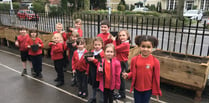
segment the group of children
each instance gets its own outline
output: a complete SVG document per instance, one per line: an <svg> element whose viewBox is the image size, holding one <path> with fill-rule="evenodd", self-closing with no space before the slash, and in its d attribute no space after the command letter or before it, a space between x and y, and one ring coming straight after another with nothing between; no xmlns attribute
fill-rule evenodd
<svg viewBox="0 0 209 103"><path fill-rule="evenodd" d="M131 59L130 71L128 74L128 57L130 48L129 39L129 34L127 30L120 30L116 37L109 33L110 25L109 21L105 20L101 22L101 33L96 36L93 41L93 45L94 49L88 52L86 48L86 42L84 38L82 38L83 34L81 27L82 22L79 18L75 22L75 28L68 28L73 32L67 33L62 31L63 27L61 23L56 24L56 30L53 34L52 41L49 42L49 46L51 47L51 58L54 62L55 69L57 73L57 77L53 80L57 82L56 86L60 86L64 85L64 77L63 68L66 68L66 64L69 63L69 67L73 74L76 74L75 80L77 80L78 90L78 96L85 98L88 96L88 84L90 84L92 88L92 97L89 98L88 103L96 103L96 93L99 88L101 97L100 95L99 101L105 103L113 103L114 98L119 99L126 98L125 89L125 79L132 78L131 88L130 93L134 88L134 99L135 103L148 103L150 98L152 94L157 96L157 100L161 95L160 84L160 65L158 60L151 54L153 48L157 47L158 41L155 37L149 36L138 36L134 39L136 44L140 50L140 54ZM30 55L31 60L33 65L31 67L35 77L42 78L41 69L41 64L42 60L41 57L43 45L41 39L37 37L37 33L32 31L27 36L26 31L19 30L22 35L17 37L17 41L15 43L20 49L21 53L21 57L23 64L24 69L22 75L26 74L26 66L25 62ZM35 44L38 49L36 50L32 49ZM119 90L119 94L114 92L115 89ZM68 51L68 57L67 59L66 51Z"/></svg>

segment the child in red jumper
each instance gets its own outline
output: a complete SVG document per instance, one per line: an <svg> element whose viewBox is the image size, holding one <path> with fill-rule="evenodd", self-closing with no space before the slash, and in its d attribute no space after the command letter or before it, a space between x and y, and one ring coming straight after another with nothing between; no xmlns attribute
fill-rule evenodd
<svg viewBox="0 0 209 103"><path fill-rule="evenodd" d="M92 96L89 100L88 103L96 103L96 92L98 91L96 91L99 86L99 82L97 81L96 80L97 70L97 66L101 61L104 56L104 52L102 48L103 48L103 40L99 37L97 37L93 40L94 50L92 50L93 54L93 57L88 57L87 59L89 64L88 75L88 81L89 83L92 87Z"/></svg>
<svg viewBox="0 0 209 103"><path fill-rule="evenodd" d="M86 44L84 39L82 38L78 38L76 42L77 42L77 47L78 49L74 52L72 60L72 65L73 73L76 73L77 74L78 84L79 82L78 90L79 88L78 96L82 97L83 98L87 97L87 71L88 65L85 60L84 55L87 51L85 48L85 44Z"/></svg>
<svg viewBox="0 0 209 103"><path fill-rule="evenodd" d="M156 48L158 44L158 40L154 37L150 36L138 36L135 38L135 42L138 46L140 50L141 54L132 58L131 61L131 68L129 73L123 73L123 77L126 79L127 78L132 78L132 80L130 92L134 89L134 99L135 103L149 103L149 102L151 95L156 95L158 101L159 99L159 97L157 97L162 95L160 88L160 64L157 58L156 58L151 54L154 47L155 48Z"/></svg>
<svg viewBox="0 0 209 103"><path fill-rule="evenodd" d="M42 73L41 75L42 69L42 53L43 43L41 39L39 38L38 37L37 31L33 30L32 31L31 30L29 34L30 36L30 37L27 41L25 45L29 50L29 54L31 57L33 67L35 74L33 76L38 78L42 78Z"/></svg>
<svg viewBox="0 0 209 103"><path fill-rule="evenodd" d="M80 19L76 19L75 22L75 28L69 28L70 31L75 32L75 31L78 32L79 36L79 37L83 37L83 32L81 28L82 24L82 20ZM71 35L70 33L69 35Z"/></svg>
<svg viewBox="0 0 209 103"><path fill-rule="evenodd" d="M57 82L56 86L60 86L64 85L64 80L63 65L63 58L64 46L62 38L59 33L57 33L53 35L52 40L53 41L49 42L49 46L51 47L51 59L54 60L54 66L57 73L57 78L53 81L55 81Z"/></svg>
<svg viewBox="0 0 209 103"><path fill-rule="evenodd" d="M28 49L29 48L25 47L25 42L26 44L27 39L29 39L29 35L25 32L27 32L26 29L27 28L22 27L24 28L21 28L19 32L21 33L19 34L21 35L17 36L15 43L16 46L19 47L21 59L23 67L23 72L21 74L22 77L24 74L27 74L26 63L27 59L30 63L31 67L31 74L33 74L33 70L30 57L28 54Z"/></svg>
<svg viewBox="0 0 209 103"><path fill-rule="evenodd" d="M104 52L105 54L104 59L103 59L101 64L99 63L97 68L98 68L98 75L97 79L99 82L99 88L103 93L103 97L104 103L113 103L113 93L114 89L120 89L120 77L121 69L120 62L114 57L115 55L115 50L114 45L110 43L105 46Z"/></svg>
<svg viewBox="0 0 209 103"><path fill-rule="evenodd" d="M120 62L121 68L121 72L122 70L121 74L120 79L121 77L121 83L119 93L120 94L116 95L117 100L118 99L122 99L126 97L125 94L126 96L125 91L125 82L122 76L122 72L125 72L128 70L128 57L130 48L129 39L130 38L129 34L127 30L120 30L120 32L118 34L118 38L120 42L120 44L116 45L116 56L117 58Z"/></svg>
<svg viewBox="0 0 209 103"><path fill-rule="evenodd" d="M101 32L103 33L98 34L97 37L101 37L103 39L104 45L104 46L109 43L113 43L114 40L110 37L112 37L110 33L109 32L110 28L110 24L108 20L105 20L101 21Z"/></svg>
<svg viewBox="0 0 209 103"><path fill-rule="evenodd" d="M65 44L67 40L67 36L68 37L65 31L63 31L63 24L59 23L58 23L56 25L56 31L53 32L53 35L57 33L61 34L62 37L64 41L63 44ZM64 49L63 58L63 63L64 67L63 65L63 70L66 71L67 67L68 60L67 57L66 52L67 54L66 49L68 48Z"/></svg>

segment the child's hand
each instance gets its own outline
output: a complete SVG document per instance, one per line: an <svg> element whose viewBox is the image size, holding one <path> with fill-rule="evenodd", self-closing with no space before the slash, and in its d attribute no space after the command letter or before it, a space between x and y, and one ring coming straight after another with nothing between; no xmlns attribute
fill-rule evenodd
<svg viewBox="0 0 209 103"><path fill-rule="evenodd" d="M27 48L31 48L30 44L29 46L28 44Z"/></svg>
<svg viewBox="0 0 209 103"><path fill-rule="evenodd" d="M98 70L98 72L103 72L103 68L101 67L99 67Z"/></svg>
<svg viewBox="0 0 209 103"><path fill-rule="evenodd" d="M110 34L108 37L108 39L112 39L114 41L116 38Z"/></svg>
<svg viewBox="0 0 209 103"><path fill-rule="evenodd" d="M72 43L72 46L75 47L76 46L76 42Z"/></svg>
<svg viewBox="0 0 209 103"><path fill-rule="evenodd" d="M96 58L92 57L88 57L87 59L88 61L92 61Z"/></svg>
<svg viewBox="0 0 209 103"><path fill-rule="evenodd" d="M61 34L65 32L66 31L62 31L60 32Z"/></svg>
<svg viewBox="0 0 209 103"><path fill-rule="evenodd" d="M72 71L74 75L76 72L75 70Z"/></svg>
<svg viewBox="0 0 209 103"><path fill-rule="evenodd" d="M42 45L38 43L38 46L41 47Z"/></svg>
<svg viewBox="0 0 209 103"><path fill-rule="evenodd" d="M128 73L124 73L126 72L122 73L122 77L125 79L129 78L128 77Z"/></svg>
<svg viewBox="0 0 209 103"><path fill-rule="evenodd" d="M16 40L15 45L19 47L19 42L17 41Z"/></svg>
<svg viewBox="0 0 209 103"><path fill-rule="evenodd" d="M70 31L74 31L76 29L72 28L69 28Z"/></svg>

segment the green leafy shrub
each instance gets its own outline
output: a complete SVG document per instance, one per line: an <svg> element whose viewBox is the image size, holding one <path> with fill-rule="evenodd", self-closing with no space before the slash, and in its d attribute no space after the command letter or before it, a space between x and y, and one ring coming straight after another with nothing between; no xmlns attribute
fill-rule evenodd
<svg viewBox="0 0 209 103"><path fill-rule="evenodd" d="M131 4L131 6L130 10L132 11L135 7L135 6Z"/></svg>
<svg viewBox="0 0 209 103"><path fill-rule="evenodd" d="M5 11L10 10L10 4L8 3L1 3L0 6L0 10L7 10ZM17 2L13 2L12 5L13 3L13 8L14 10L18 10L20 8L20 4Z"/></svg>
<svg viewBox="0 0 209 103"><path fill-rule="evenodd" d="M125 11L126 9L125 5L118 5L118 10L121 11Z"/></svg>
<svg viewBox="0 0 209 103"><path fill-rule="evenodd" d="M38 13L41 13L45 12L45 8L43 7L46 6L42 3L38 2L34 2L33 5L33 10Z"/></svg>

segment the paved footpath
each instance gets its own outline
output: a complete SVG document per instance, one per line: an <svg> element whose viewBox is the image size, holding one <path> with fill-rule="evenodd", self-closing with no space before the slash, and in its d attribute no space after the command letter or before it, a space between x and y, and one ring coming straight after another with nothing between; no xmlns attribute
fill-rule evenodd
<svg viewBox="0 0 209 103"><path fill-rule="evenodd" d="M56 87L55 84L54 80L56 76L55 70L53 68L52 61L48 58L43 58L43 78L41 79L37 79L32 77L30 73L30 68L28 71L28 75L22 77L20 74L22 70L22 66L20 60L19 54L17 50L3 47L0 47L0 103L86 103L88 98L84 99L77 96L77 89L76 87L72 87L70 86L71 74L68 72L65 73L65 85L59 88ZM171 90L176 88L177 87L167 88L169 85L162 84L162 88L163 95L164 96L160 97L160 103L192 103L194 102L192 98L194 92L183 89L177 89L175 90L179 91L183 90L185 92L179 93L173 92L173 90ZM127 93L129 92L128 88L130 87L130 81L126 82L127 87L126 91L127 95L127 99L118 101L118 103L132 103L133 101L133 94L131 93ZM201 103L209 103L209 99L208 97L209 91L205 91L203 94L203 99ZM153 96L150 102L153 103L157 103ZM90 91L90 86L89 89Z"/></svg>

